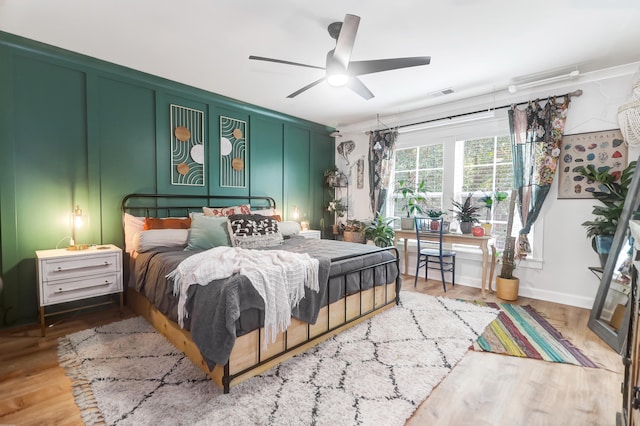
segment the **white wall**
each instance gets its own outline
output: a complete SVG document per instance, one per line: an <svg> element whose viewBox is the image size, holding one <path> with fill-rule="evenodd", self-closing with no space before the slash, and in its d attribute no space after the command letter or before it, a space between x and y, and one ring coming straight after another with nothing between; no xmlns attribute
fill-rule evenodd
<svg viewBox="0 0 640 426"><path fill-rule="evenodd" d="M599 265L599 259L592 249L581 222L592 219L591 210L596 201L589 199L557 199L557 183L554 183L542 209L540 219L544 242L540 262L521 263L514 273L520 280L520 295L545 300L587 308L591 308L600 281L586 268ZM380 117L380 121L389 126L405 124L465 112L480 110L573 91L579 89L583 91L582 96L572 98L565 129L565 135L620 128L617 121L617 108L631 98L633 82L637 80L639 63L583 75L579 80L512 95L506 92L494 94L420 111L413 111L386 118ZM362 219L371 217L368 187L368 137L363 131L385 127L373 120L366 123L358 123L341 130L343 137L336 141L353 140L356 144L356 149L349 157L353 165L359 157L365 156L365 184L363 190L350 186L349 217ZM456 283L476 287L480 287L481 264L479 255L463 253L458 259ZM431 140L435 138L452 139L467 132L472 123L456 128L441 128L422 131L419 135L421 139ZM503 128L506 118L506 109L496 111L499 117L494 123L497 128ZM637 159L640 154L640 148L629 148L629 161ZM344 160L336 154L336 163L340 169L345 169ZM416 133L409 133L404 139L409 142ZM404 146L402 133L398 140L399 146ZM355 183L355 166L350 180Z"/></svg>

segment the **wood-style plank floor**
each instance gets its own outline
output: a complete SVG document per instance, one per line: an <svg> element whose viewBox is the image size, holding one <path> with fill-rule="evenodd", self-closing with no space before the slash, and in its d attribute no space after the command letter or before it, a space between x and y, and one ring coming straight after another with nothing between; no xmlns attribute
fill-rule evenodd
<svg viewBox="0 0 640 426"><path fill-rule="evenodd" d="M517 303L532 305L539 311L572 342L602 368L594 369L470 351L421 406L406 424L415 425L614 425L616 414L622 407L621 386L623 371L620 357L586 327L589 310L530 299L520 298ZM70 383L57 361L57 339L67 334L121 319L117 307L89 313L81 311L60 321L48 329L46 338L41 337L38 325L0 332L0 424L33 425L77 425L82 423L79 411L73 400ZM440 282L419 280L417 288L413 288L413 277L405 276L403 290L469 300L480 299L479 289L457 285L444 293ZM134 314L125 308L124 317L130 317ZM487 300L499 300L493 295L489 295Z"/></svg>

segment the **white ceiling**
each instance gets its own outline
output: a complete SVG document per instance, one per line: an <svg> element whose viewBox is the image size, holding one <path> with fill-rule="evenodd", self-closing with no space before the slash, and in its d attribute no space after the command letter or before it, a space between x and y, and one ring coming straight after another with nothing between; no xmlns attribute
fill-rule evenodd
<svg viewBox="0 0 640 426"><path fill-rule="evenodd" d="M475 96L505 90L511 84L544 78L578 69L582 73L640 61L640 2L636 0L540 0L533 2L506 0L447 0L436 2L417 0L384 1L326 0L313 2L296 0L38 0L0 0L0 30L19 35L200 88L242 101L335 127L371 120L375 115L388 116ZM351 60L431 55L431 65L362 76L362 80L376 97L367 101L345 88L332 88L324 82L291 100L285 96L323 76L322 70L248 60L249 55L264 56L324 67L326 53L335 46L326 29L331 22L342 21L346 13L358 15L361 20ZM452 88L455 94L443 96L432 95L446 88Z"/></svg>

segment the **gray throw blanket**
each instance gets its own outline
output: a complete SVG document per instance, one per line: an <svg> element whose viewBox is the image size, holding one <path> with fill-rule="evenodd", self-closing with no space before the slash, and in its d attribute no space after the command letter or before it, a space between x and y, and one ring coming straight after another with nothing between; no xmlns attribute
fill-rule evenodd
<svg viewBox="0 0 640 426"><path fill-rule="evenodd" d="M174 281L174 294L179 294L178 313L178 323L184 328L184 318L188 315L185 309L188 288L192 285L206 285L211 281L230 277L237 274L246 276L263 300L265 307L265 318L264 323L265 331L264 342L265 346L270 342L275 342L278 332L286 330L290 323L292 308L297 306L304 294L305 287L318 292L318 275L319 261L306 254L293 253L280 250L271 250L267 251L243 249L238 247L217 247L189 257L181 262L176 269L166 276Z"/></svg>

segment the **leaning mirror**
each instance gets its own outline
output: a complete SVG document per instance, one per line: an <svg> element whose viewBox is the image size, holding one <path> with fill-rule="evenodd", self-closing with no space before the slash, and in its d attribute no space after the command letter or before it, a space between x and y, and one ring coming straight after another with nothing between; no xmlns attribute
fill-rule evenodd
<svg viewBox="0 0 640 426"><path fill-rule="evenodd" d="M588 323L589 328L620 354L624 350L630 318L631 306L631 274L633 259L633 241L629 228L629 224L634 212L638 210L640 199L640 173L634 173L619 220L609 254L602 273L601 280Z"/></svg>

